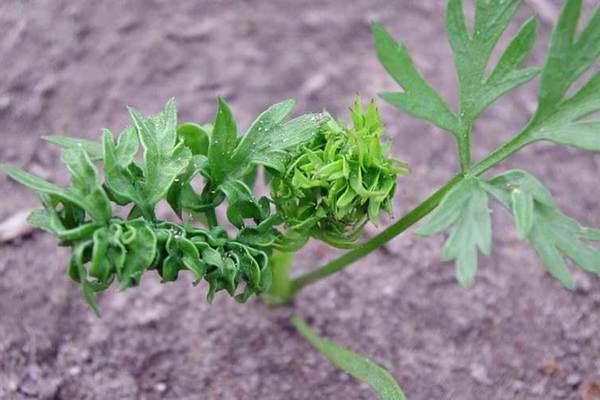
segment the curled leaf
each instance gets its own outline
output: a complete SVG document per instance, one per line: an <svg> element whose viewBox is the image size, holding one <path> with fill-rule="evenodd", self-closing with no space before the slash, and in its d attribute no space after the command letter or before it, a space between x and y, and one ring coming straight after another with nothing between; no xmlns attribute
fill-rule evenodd
<svg viewBox="0 0 600 400"><path fill-rule="evenodd" d="M384 129L374 102L369 103L365 110L357 96L351 111L352 127L345 127L331 119L321 127L314 138L295 152L289 161L284 173L274 173L271 182L271 195L278 211L288 229L279 242L280 248L291 250L299 245L309 237L313 237L339 248L352 247L367 221L377 224L380 210L391 210L391 200L395 191L397 175L408 173L404 165L389 157L381 141Z"/></svg>

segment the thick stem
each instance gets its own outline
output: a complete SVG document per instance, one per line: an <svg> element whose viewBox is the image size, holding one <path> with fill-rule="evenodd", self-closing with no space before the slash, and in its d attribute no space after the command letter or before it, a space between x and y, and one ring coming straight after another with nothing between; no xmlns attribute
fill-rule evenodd
<svg viewBox="0 0 600 400"><path fill-rule="evenodd" d="M288 303L292 296L290 274L290 269L293 261L294 255L293 253L274 251L272 255L269 258L269 265L272 275L272 282L268 291L265 295L265 302L271 306L275 306Z"/></svg>
<svg viewBox="0 0 600 400"><path fill-rule="evenodd" d="M209 229L211 229L217 226L218 226L218 221L215 210L214 208L210 208L205 212L206 222Z"/></svg>
<svg viewBox="0 0 600 400"><path fill-rule="evenodd" d="M291 290L290 297L304 287L329 276L345 268L349 265L368 254L400 234L430 213L440 202L446 193L450 190L464 178L464 173L455 176L419 205L405 215L399 220L374 237L336 259L310 272L291 280ZM479 175L502 161L531 142L525 130L524 131L495 150L468 171L468 175Z"/></svg>

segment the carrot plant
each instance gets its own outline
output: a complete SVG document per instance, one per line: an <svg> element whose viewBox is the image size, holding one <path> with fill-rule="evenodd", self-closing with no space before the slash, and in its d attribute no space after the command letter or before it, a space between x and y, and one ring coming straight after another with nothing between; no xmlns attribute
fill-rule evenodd
<svg viewBox="0 0 600 400"><path fill-rule="evenodd" d="M426 236L448 231L441 259L454 262L458 283L470 287L476 275L479 255L491 253L490 201L498 201L513 217L518 236L531 245L550 274L570 290L574 285L565 258L589 273L600 274L600 251L590 243L600 240L600 230L584 227L558 210L547 188L529 172L510 169L493 177L483 174L529 144L543 140L591 151L600 151L600 122L592 117L600 108L600 71L576 86L578 79L595 64L600 54L600 7L596 8L586 25L577 30L582 0L566 0L551 37L543 67L523 67L536 39L536 18L527 19L492 66L489 59L519 6L519 0L476 0L473 29L467 28L461 0L448 0L445 24L459 80L458 110L454 111L418 73L404 44L396 42L380 25L371 25L377 55L384 68L401 87L401 91L380 93L381 98L408 114L431 123L455 137L460 171L427 199L371 239L360 242L361 233L368 222L377 225L381 212L392 213L392 202L398 177L409 173L405 163L390 155L390 144L383 140L384 128L374 102L363 104L357 96L352 106L348 124L324 112L287 119L295 103L290 99L267 108L241 136L228 105L220 98L213 123L204 125L189 123L178 124L175 103L170 100L161 113L147 117L130 108L131 124L116 137L105 129L99 142L51 135L45 139L64 148L62 160L71 174L71 186L62 188L9 165L1 169L17 181L38 192L43 208L32 213L28 222L56 236L60 244L72 248L67 273L79 285L87 303L98 313L95 295L116 283L121 291L139 284L143 274L154 269L163 282L175 281L182 272L192 273L196 283L208 282L207 301L223 290L242 304L257 293L274 305L289 303L299 290L342 270L425 218L416 233ZM539 76L538 107L521 131L480 160L473 162L470 149L474 123L479 115L503 95ZM332 362L359 379L366 381L383 400L405 398L391 374L375 363L316 335L305 323L295 316L291 321L301 335ZM301 276L289 276L294 254L312 238L349 251L342 256ZM182 220L164 221L155 216L155 206L164 199ZM257 168L262 167L270 193L261 197L253 191ZM117 216L115 205L128 209L128 216ZM191 184L198 176L204 181L201 189ZM215 210L223 204L227 222Z"/></svg>

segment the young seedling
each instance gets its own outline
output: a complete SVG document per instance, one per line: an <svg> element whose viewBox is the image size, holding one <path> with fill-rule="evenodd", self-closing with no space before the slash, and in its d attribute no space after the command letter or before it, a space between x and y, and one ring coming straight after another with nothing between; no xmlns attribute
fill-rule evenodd
<svg viewBox="0 0 600 400"><path fill-rule="evenodd" d="M116 282L121 291L138 285L144 272L156 270L163 282L175 281L182 270L193 274L196 282L208 281L208 302L223 289L242 304L254 294L263 294L270 304L287 304L301 288L334 274L373 251L429 215L416 231L420 236L450 231L441 258L455 263L457 281L465 287L474 284L479 254L491 253L490 199L497 201L513 215L518 236L529 242L550 274L570 290L575 286L564 257L588 272L600 275L600 251L590 243L600 240L600 230L584 227L558 210L547 188L527 171L509 170L489 178L483 174L529 144L543 140L591 151L600 151L600 121L589 117L600 110L600 72L596 72L571 95L569 90L600 56L600 6L595 9L587 25L577 29L582 0L566 0L553 31L543 67L523 67L536 38L536 19L529 19L514 36L494 66L489 66L491 55L519 5L519 0L476 0L473 28L467 29L461 0L448 0L446 12L446 28L459 80L458 111L454 111L418 73L404 45L395 41L378 23L371 26L378 59L403 91L380 93L383 99L416 118L424 119L451 134L456 140L460 171L427 199L370 240L357 243L367 222L377 225L381 211L390 212L398 175L409 173L403 162L389 155L389 146L381 141L384 129L373 101L364 106L358 97L353 103L349 126L326 113L303 115L287 121L294 104L290 99L269 107L240 136L228 105L220 98L213 124L178 123L174 101L169 101L162 113L147 118L130 108L131 124L116 138L105 129L99 142L55 136L45 139L64 148L62 160L71 174L71 184L65 189L9 165L0 167L12 178L38 192L43 208L32 213L28 222L56 236L60 244L73 248L67 274L80 285L85 300L98 313L95 295ZM540 75L537 110L520 132L476 163L471 160L470 140L477 117L503 95ZM369 384L381 399L405 399L400 389L388 371L369 360L320 337L296 316L290 321L300 334L335 365ZM301 276L289 278L293 254L312 238L349 251L334 261ZM176 214L184 219L180 222L159 220L153 211L160 200L166 200ZM271 194L259 198L252 190L258 166L264 169ZM217 218L216 208L225 202L228 226ZM115 205L130 207L126 219L114 214ZM200 193L190 183L199 175L205 182Z"/></svg>

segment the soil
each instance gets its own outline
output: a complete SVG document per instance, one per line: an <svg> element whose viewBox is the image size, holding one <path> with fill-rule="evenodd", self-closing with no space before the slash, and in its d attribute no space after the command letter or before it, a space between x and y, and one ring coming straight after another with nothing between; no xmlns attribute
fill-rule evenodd
<svg viewBox="0 0 600 400"><path fill-rule="evenodd" d="M420 240L408 232L345 271L302 292L291 309L269 310L256 299L243 307L222 294L211 306L205 303L206 286L192 287L190 277L165 286L150 274L139 287L120 294L113 290L99 298L103 317L98 320L83 303L77 286L64 276L68 249L58 248L50 236L37 231L0 245L0 399L295 399L374 399L369 389L333 367L294 333L286 319L293 312L307 319L320 334L367 355L388 367L412 400L449 399L591 399L600 374L600 279L574 270L578 289L569 293L549 277L529 246L518 240L508 214L494 206L494 248L491 257L480 257L480 269L473 289L463 290L455 281L452 266L439 260L443 236ZM360 1L256 0L140 1L3 0L0 4L0 161L15 164L64 185L68 175L59 163L59 152L39 139L43 134L58 133L97 139L103 126L117 131L127 125L126 105L134 105L147 113L154 112L175 95L182 120L210 121L215 110L215 97L222 94L231 104L242 127L269 104L290 97L298 98L297 113L324 109L343 116L356 92L369 99L381 90L396 88L375 59L369 32L369 21L380 21L407 44L418 67L435 88L455 105L456 81L450 50L443 33L443 1L380 0ZM527 168L549 186L563 212L591 226L600 227L600 155L537 143L501 166ZM408 161L413 173L400 181L395 213L401 216L449 178L456 167L453 143L447 134L381 103L395 155ZM484 114L474 133L474 158L481 157L515 133L535 108L535 82L510 94ZM516 23L535 13L540 16L540 35L532 62L540 64L551 24L562 1L530 0L520 7ZM0 175L0 221L36 205L35 194ZM296 271L307 270L339 253L313 242L298 258ZM595 1L585 1L587 17Z"/></svg>

